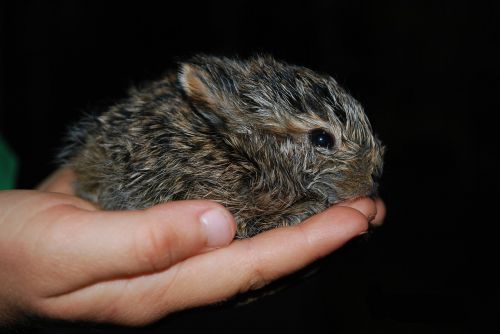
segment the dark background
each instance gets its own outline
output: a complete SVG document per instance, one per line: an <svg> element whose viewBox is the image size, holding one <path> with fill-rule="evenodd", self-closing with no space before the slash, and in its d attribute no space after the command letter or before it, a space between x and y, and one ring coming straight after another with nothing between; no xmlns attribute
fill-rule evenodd
<svg viewBox="0 0 500 334"><path fill-rule="evenodd" d="M0 131L20 158L19 188L32 188L56 167L53 161L65 129L84 109L104 104L123 96L130 84L157 78L177 61L199 52L215 54L247 56L261 52L332 75L364 105L375 129L388 148L381 193L388 206L387 222L368 241L356 240L321 262L319 273L305 280L299 280L283 291L245 306L226 304L175 314L148 328L147 332L177 332L195 330L230 333L265 331L355 333L451 333L481 332L499 328L499 275L493 272L498 265L496 227L499 221L496 209L498 121L494 120L499 111L499 12L494 2L310 1L302 3L241 1L209 3L173 2L94 2L70 0L66 1L11 1L0 3ZM49 329L32 329L34 333L64 333L78 330L68 324L58 324ZM97 332L125 332L116 328L96 328ZM85 326L80 331L88 334L89 328Z"/></svg>

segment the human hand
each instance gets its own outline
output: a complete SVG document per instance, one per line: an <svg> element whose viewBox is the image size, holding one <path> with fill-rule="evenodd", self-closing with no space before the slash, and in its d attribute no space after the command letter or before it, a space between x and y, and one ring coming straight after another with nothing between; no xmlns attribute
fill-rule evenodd
<svg viewBox="0 0 500 334"><path fill-rule="evenodd" d="M39 187L39 191L0 191L0 312L0 322L16 321L26 314L59 319L105 322L129 325L144 325L179 310L220 301L242 292L261 287L274 280L297 270L340 247L346 242L366 230L370 219L376 224L381 223L385 211L382 202L364 198L335 206L311 218L299 225L268 231L249 239L233 240L236 226L231 215L221 205L208 201L187 201L171 202L140 211L102 211L90 203L72 195L71 183L74 177L70 170L61 170Z"/></svg>

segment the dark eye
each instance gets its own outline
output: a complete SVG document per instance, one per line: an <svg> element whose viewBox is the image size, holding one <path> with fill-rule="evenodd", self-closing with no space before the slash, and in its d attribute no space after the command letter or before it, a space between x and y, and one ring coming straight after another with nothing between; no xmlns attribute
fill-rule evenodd
<svg viewBox="0 0 500 334"><path fill-rule="evenodd" d="M318 147L329 149L332 149L334 145L334 138L329 133L322 129L314 129L309 134L312 144Z"/></svg>

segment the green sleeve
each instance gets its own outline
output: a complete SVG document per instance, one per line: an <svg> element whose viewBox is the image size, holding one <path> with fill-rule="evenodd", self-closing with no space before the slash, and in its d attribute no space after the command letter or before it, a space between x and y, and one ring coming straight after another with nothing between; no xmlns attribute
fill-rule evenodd
<svg viewBox="0 0 500 334"><path fill-rule="evenodd" d="M15 187L15 183L17 171L17 160L14 154L9 148L6 143L0 135L0 190L12 189Z"/></svg>

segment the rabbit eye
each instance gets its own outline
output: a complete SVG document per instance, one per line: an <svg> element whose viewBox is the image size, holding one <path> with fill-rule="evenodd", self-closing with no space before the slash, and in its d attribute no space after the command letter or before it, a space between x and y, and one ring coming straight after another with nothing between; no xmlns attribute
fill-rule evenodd
<svg viewBox="0 0 500 334"><path fill-rule="evenodd" d="M331 134L322 129L314 129L309 134L312 144L318 147L329 149L332 149L334 145L334 139Z"/></svg>

